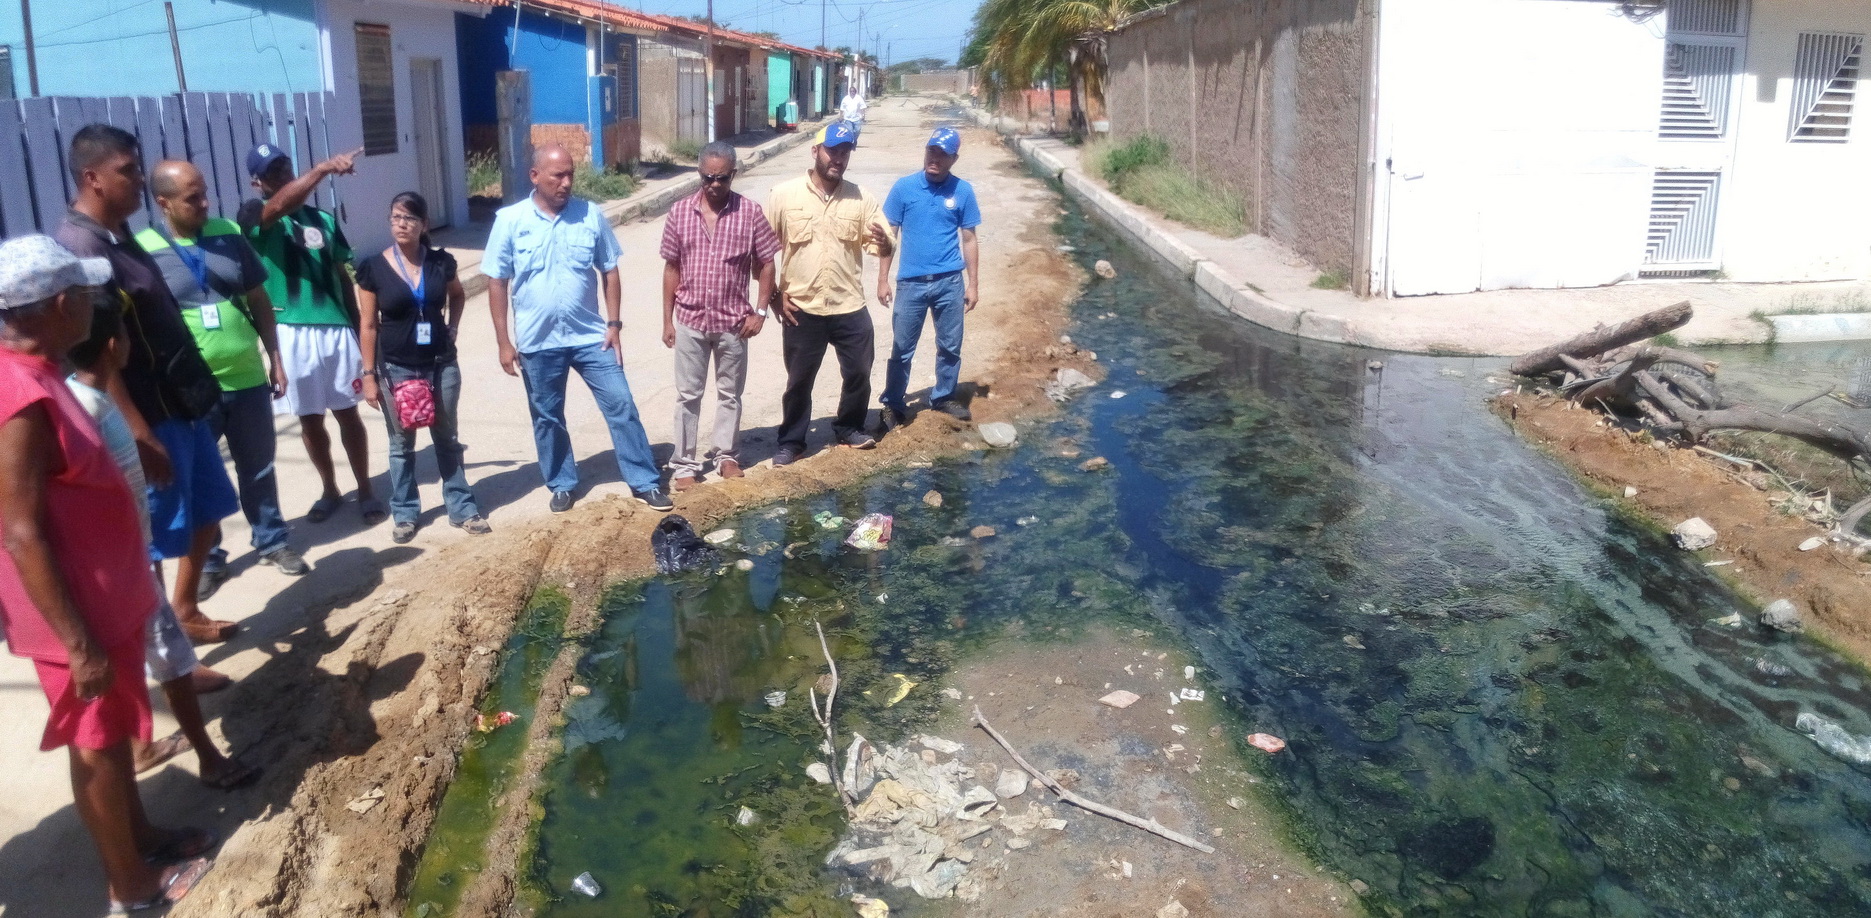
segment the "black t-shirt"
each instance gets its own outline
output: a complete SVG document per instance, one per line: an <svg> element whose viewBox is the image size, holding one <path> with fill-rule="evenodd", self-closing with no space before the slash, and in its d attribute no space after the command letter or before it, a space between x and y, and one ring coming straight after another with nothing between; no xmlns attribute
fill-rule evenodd
<svg viewBox="0 0 1871 918"><path fill-rule="evenodd" d="M378 316L378 354L381 362L412 369L425 369L455 361L456 349L446 323L447 291L458 275L455 257L441 249L428 248L425 252L422 267L422 302L418 308L414 292L395 264L381 253L362 259L356 266L356 283L359 288L374 294ZM420 321L429 323L429 345L418 344Z"/></svg>
<svg viewBox="0 0 1871 918"><path fill-rule="evenodd" d="M80 258L101 257L109 260L114 275L108 295L127 302L123 320L132 350L122 378L134 404L151 428L169 419L192 420L199 416L185 404L184 394L214 380L213 373L203 359L159 266L131 235L112 232L81 212L68 211L52 235L58 242Z"/></svg>

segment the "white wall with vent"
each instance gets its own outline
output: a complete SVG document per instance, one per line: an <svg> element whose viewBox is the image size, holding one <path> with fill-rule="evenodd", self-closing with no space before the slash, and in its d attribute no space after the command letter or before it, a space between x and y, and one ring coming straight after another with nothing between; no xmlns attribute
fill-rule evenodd
<svg viewBox="0 0 1871 918"><path fill-rule="evenodd" d="M1867 40L1871 38L1871 2L1860 0L1752 0L1746 62L1738 103L1733 173L1723 201L1723 274L1736 281L1783 281L1871 278L1871 84L1858 79Z"/></svg>
<svg viewBox="0 0 1871 918"><path fill-rule="evenodd" d="M1598 286L1636 276L1645 256L1665 56L1662 22L1601 0L1383 0L1379 9L1378 114L1375 132L1372 288L1401 296L1504 288Z"/></svg>

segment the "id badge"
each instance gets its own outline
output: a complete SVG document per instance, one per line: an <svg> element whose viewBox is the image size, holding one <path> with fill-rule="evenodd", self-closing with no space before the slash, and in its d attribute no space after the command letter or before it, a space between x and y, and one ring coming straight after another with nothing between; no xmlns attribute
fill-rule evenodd
<svg viewBox="0 0 1871 918"><path fill-rule="evenodd" d="M200 306L200 317L205 330L217 330L221 328L221 322L218 304L208 304Z"/></svg>
<svg viewBox="0 0 1871 918"><path fill-rule="evenodd" d="M425 346L432 344L432 323L425 321L421 321L416 324L416 344Z"/></svg>

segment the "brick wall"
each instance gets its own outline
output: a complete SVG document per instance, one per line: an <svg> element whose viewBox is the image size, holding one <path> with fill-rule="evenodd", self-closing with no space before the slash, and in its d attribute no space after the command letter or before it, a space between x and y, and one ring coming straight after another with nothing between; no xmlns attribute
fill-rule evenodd
<svg viewBox="0 0 1871 918"><path fill-rule="evenodd" d="M560 144L570 152L576 162L589 162L591 157L590 136L585 125L567 124L536 124L531 125L531 141L535 150L548 144Z"/></svg>
<svg viewBox="0 0 1871 918"><path fill-rule="evenodd" d="M1168 141L1178 161L1199 174L1226 184L1246 198L1249 229L1287 244L1323 270L1353 270L1363 249L1357 235L1366 69L1374 0L1185 0L1144 17L1110 37L1106 100L1114 141L1149 133Z"/></svg>

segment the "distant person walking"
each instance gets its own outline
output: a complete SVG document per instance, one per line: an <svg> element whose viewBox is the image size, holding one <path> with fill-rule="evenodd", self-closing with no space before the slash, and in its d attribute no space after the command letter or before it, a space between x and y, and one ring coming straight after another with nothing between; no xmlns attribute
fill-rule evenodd
<svg viewBox="0 0 1871 918"><path fill-rule="evenodd" d="M935 384L931 392L931 407L963 421L971 420L970 410L956 399L965 317L979 302L977 227L982 220L972 185L950 171L958 158L961 139L955 128L937 128L926 143L923 171L897 180L883 204L884 217L900 232L901 252L895 292L880 280L879 302L893 307L893 346L887 369L881 420L886 431L908 421L905 399L909 375L926 315L933 320L937 348Z"/></svg>
<svg viewBox="0 0 1871 918"><path fill-rule="evenodd" d="M135 237L159 269L220 389L218 402L208 417L217 440L224 437L234 464L240 506L251 528L251 544L262 563L271 564L288 576L301 576L311 570L300 554L288 545L289 531L280 506L276 473L276 439L272 403L286 392L286 376L277 342L274 310L264 288L267 273L236 222L208 216L207 185L200 171L187 161L165 161L156 166L150 182L161 217ZM220 532L216 522L215 546L205 559L196 600L205 601L226 578L226 553L218 547Z"/></svg>
<svg viewBox="0 0 1871 918"><path fill-rule="evenodd" d="M66 159L78 194L53 236L79 257L106 257L114 271L109 295L124 308L131 356L121 373L110 372L106 388L133 433L149 483L154 555L178 560L172 603L185 631L197 644L225 641L237 630L236 624L208 619L199 607L198 589L202 568L219 530L219 521L239 509L239 501L221 458L210 415L220 405L221 387L202 354L158 265L136 241L125 221L141 208L145 181L135 136L109 125L93 124L74 133Z"/></svg>
<svg viewBox="0 0 1871 918"><path fill-rule="evenodd" d="M593 393L609 429L621 477L636 499L659 511L674 508L664 490L621 363L621 282L617 266L622 251L602 210L571 194L574 162L564 146L548 145L536 149L529 174L535 190L529 198L498 210L481 265L489 281L489 300L501 367L510 375L522 376L527 390L540 469L551 494L549 509L556 514L572 508L579 479L565 414L565 395L569 374L575 369ZM604 314L599 316L599 283L603 288Z"/></svg>
<svg viewBox="0 0 1871 918"><path fill-rule="evenodd" d="M389 215L393 243L383 251L362 260L356 268L363 358L363 392L366 402L384 413L389 434L390 506L394 523L391 540L401 545L414 539L421 510L415 470L417 428L411 425L427 420L450 524L476 536L492 532L468 484L458 434L458 406L462 382L455 342L466 298L453 255L430 244L426 199L411 191L393 197Z"/></svg>
<svg viewBox="0 0 1871 918"><path fill-rule="evenodd" d="M840 104L841 117L855 128L861 130L863 126L868 106L867 101L855 86L850 87Z"/></svg>
<svg viewBox="0 0 1871 918"><path fill-rule="evenodd" d="M40 750L68 747L75 808L102 860L112 911L145 910L182 899L208 870L213 837L200 832L164 832L148 823L135 779L130 741L150 739L152 712L143 670L145 625L159 601L131 494L98 429L62 380L59 366L68 350L88 337L97 298L117 296L99 289L112 281L112 264L102 258L79 259L46 236L28 236L0 243L0 534L0 616L9 652L31 660L50 709ZM124 163L112 163L115 181L140 185ZM161 446L152 437L136 447L146 456L160 456Z"/></svg>
<svg viewBox="0 0 1871 918"><path fill-rule="evenodd" d="M307 512L308 521L322 523L342 505L324 415L332 414L356 485L359 510L366 525L375 525L388 515L370 484L368 436L356 406L362 401L362 359L358 340L355 295L347 269L353 255L335 216L308 203L320 183L328 177L352 174L356 152L326 159L302 175L295 175L288 153L264 142L247 153L245 166L260 197L243 203L238 221L269 271L265 288L277 312L279 345L289 385L275 412L299 417L303 444L322 485L321 495Z"/></svg>
<svg viewBox="0 0 1871 918"><path fill-rule="evenodd" d="M782 322L783 355L788 373L774 465L786 466L805 454L812 410L812 389L828 345L837 353L843 387L833 425L836 443L865 450L877 444L864 430L869 405L874 354L874 334L864 295L861 274L863 252L868 251L879 257L879 288L885 286L895 248L876 199L843 177L858 135L856 126L836 121L820 130L812 148L813 166L807 174L774 187L766 214L782 244L783 260L773 304Z"/></svg>
<svg viewBox="0 0 1871 918"><path fill-rule="evenodd" d="M762 330L774 288L774 260L781 246L761 206L730 190L737 168L737 156L731 144L715 141L701 151L698 166L702 189L673 206L666 220L659 254L665 262L663 281L663 344L674 349L677 394L675 448L670 463L673 490L681 492L698 484L707 458L711 457L721 478L743 477L737 449L749 340ZM715 368L716 400L711 453L701 457L698 432L700 412L711 358ZM749 281L758 272L757 309L748 302Z"/></svg>

